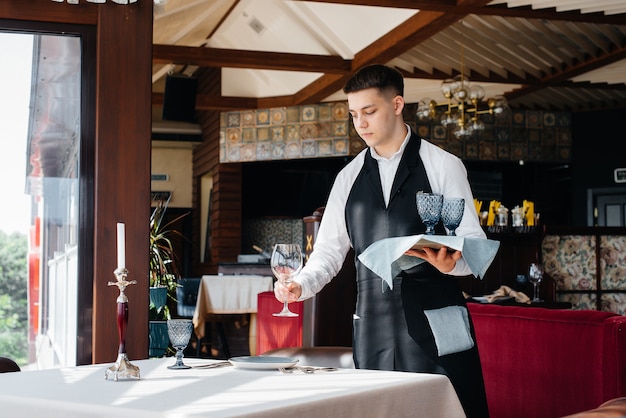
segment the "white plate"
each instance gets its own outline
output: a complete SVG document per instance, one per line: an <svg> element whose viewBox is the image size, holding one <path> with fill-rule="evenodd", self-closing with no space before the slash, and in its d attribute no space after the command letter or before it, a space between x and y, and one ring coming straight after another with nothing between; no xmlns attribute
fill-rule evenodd
<svg viewBox="0 0 626 418"><path fill-rule="evenodd" d="M264 369L266 370L271 369L286 368L294 366L298 361L298 359L285 357L263 356L243 356L239 357L235 357L228 359L233 366L240 368L253 369Z"/></svg>

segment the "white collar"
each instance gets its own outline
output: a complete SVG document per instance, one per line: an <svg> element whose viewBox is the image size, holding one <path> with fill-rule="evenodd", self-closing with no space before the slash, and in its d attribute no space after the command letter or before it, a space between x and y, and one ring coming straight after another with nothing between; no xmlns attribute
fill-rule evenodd
<svg viewBox="0 0 626 418"><path fill-rule="evenodd" d="M398 150L389 158L385 158L381 156L375 151L374 147L370 147L370 151L373 158L380 162L385 161L389 161L394 160L400 158L404 151L411 135L411 129L409 125L405 124L407 128L407 134L403 142Z"/></svg>

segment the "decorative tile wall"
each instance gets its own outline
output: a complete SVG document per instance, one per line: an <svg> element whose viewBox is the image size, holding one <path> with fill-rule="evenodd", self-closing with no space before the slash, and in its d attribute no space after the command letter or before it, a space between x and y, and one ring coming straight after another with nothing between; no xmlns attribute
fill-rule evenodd
<svg viewBox="0 0 626 418"><path fill-rule="evenodd" d="M227 112L221 114L220 137L220 162L234 162L328 157L354 155L364 148L364 144L353 131L351 136L351 124L346 102L334 102L322 104Z"/></svg>
<svg viewBox="0 0 626 418"><path fill-rule="evenodd" d="M448 129L439 123L423 123L414 116L417 109L417 104L408 104L405 109L405 119L420 136L430 139L434 143L465 160L502 161L510 160L515 161L523 160L530 161L561 162L569 162L571 158L572 135L571 130L571 112L555 112L531 110L513 110L504 118L497 119L490 115L483 115L482 119L486 125L484 130L468 139L458 140L454 135L452 129Z"/></svg>
<svg viewBox="0 0 626 418"><path fill-rule="evenodd" d="M314 158L355 155L364 148L364 144L354 130L345 101L310 105L226 112L221 114L220 131L220 163L233 162ZM415 115L418 104L406 104L404 114L405 121L420 135L465 160L505 161L510 160L544 161L549 162L569 162L571 158L571 113L530 110L513 110L505 119L496 119L489 115L484 116L485 130L469 139L461 140L456 139L451 129L447 129L439 123L420 123Z"/></svg>

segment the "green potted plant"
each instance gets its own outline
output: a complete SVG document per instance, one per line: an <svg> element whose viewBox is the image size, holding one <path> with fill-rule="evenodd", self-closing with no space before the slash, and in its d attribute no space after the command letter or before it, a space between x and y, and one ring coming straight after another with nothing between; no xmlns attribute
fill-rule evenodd
<svg viewBox="0 0 626 418"><path fill-rule="evenodd" d="M170 199L166 201L160 201L152 212L150 219L150 243L149 248L150 254L149 263L150 303L149 308L150 330L150 341L149 356L154 357L161 357L167 352L169 341L167 330L167 320L171 318L168 302L175 301L177 282L180 276L176 260L176 256L171 240L172 236L183 236L180 232L170 228L173 224L186 214L180 216L164 224L165 213Z"/></svg>

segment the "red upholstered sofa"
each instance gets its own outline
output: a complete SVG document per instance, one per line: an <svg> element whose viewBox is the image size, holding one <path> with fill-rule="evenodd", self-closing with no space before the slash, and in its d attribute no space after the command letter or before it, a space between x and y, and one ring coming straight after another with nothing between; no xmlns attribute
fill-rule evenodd
<svg viewBox="0 0 626 418"><path fill-rule="evenodd" d="M604 402L616 398L626 396L626 317L607 312L574 310L558 310L530 307L503 306L474 303L468 303L469 310L474 323L477 343L482 363L488 402L491 418L556 418L596 408Z"/></svg>

